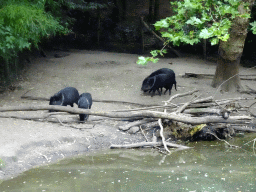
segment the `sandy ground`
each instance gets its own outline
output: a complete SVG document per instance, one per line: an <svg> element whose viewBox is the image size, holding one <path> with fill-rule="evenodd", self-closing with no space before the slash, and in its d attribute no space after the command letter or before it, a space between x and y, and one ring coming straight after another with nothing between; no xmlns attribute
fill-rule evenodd
<svg viewBox="0 0 256 192"><path fill-rule="evenodd" d="M14 91L4 93L0 95L0 106L42 105L43 104L48 105L47 101L26 100L19 98L24 94L37 97L49 97L63 88L69 86L77 87L79 93L86 92L90 92L94 100L109 100L124 101L149 105L159 105L170 98L169 94L151 97L140 90L143 79L153 71L165 67L175 70L178 91L172 90L172 94L187 92L196 88L200 90L201 97L215 96L215 99L242 97L248 97L248 95L244 95L237 93L220 93L210 86L212 79L181 78L185 72L214 74L216 68L216 64L212 62L206 62L200 59L189 56L185 56L181 58L162 58L158 64L151 63L146 66L140 66L135 63L139 55L96 51L91 51L71 50L73 51L67 52L68 56L60 58L55 58L53 53L48 53L48 57L35 59L27 66L23 75L24 79L18 83L19 88ZM118 126L127 122L107 119L103 120L95 116L90 116L87 124L72 123L72 125L82 129L76 129L61 125L62 124L46 121L37 121L6 118L0 118L0 179L7 179L31 168L38 165L55 162L60 159L97 150L103 150L107 148L112 144L121 144L144 141L142 133L132 134L118 130ZM135 106L120 104L111 104L98 102L94 102L92 106L93 110L104 110L129 109ZM40 112L10 112L11 114L30 115L47 113L46 111ZM68 120L78 121L78 115L61 116L62 120ZM256 69L248 70L241 68L241 74L255 74ZM255 89L255 81L242 81L243 84ZM176 99L174 103L183 102L191 97Z"/></svg>

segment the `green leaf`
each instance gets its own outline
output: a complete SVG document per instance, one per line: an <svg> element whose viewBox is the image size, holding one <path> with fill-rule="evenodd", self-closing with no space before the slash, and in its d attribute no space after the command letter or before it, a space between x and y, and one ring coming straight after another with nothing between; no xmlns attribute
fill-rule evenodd
<svg viewBox="0 0 256 192"><path fill-rule="evenodd" d="M227 41L229 38L230 34L226 34L223 36L219 37L219 39L223 41Z"/></svg>
<svg viewBox="0 0 256 192"><path fill-rule="evenodd" d="M154 24L156 30L158 30L162 28L168 28L169 26L168 22L164 19L163 19L159 21Z"/></svg>
<svg viewBox="0 0 256 192"><path fill-rule="evenodd" d="M251 23L250 22L252 33L255 34L256 34L256 21L255 21Z"/></svg>
<svg viewBox="0 0 256 192"><path fill-rule="evenodd" d="M217 45L219 43L219 39L217 38L212 38L211 40L210 38L211 45Z"/></svg>
<svg viewBox="0 0 256 192"><path fill-rule="evenodd" d="M207 39L211 37L212 37L213 33L211 32L206 28L205 28L202 30L201 31L199 35L200 38Z"/></svg>
<svg viewBox="0 0 256 192"><path fill-rule="evenodd" d="M157 63L159 59L157 58L150 57L146 57L140 56L142 57L138 57L138 59L137 64L141 65L145 65L150 61L154 63Z"/></svg>
<svg viewBox="0 0 256 192"><path fill-rule="evenodd" d="M142 57L138 57L138 59L137 64L142 65L146 65L148 61L147 60L145 57L141 56Z"/></svg>
<svg viewBox="0 0 256 192"><path fill-rule="evenodd" d="M157 50L154 50L150 52L153 57L156 57L158 54Z"/></svg>
<svg viewBox="0 0 256 192"><path fill-rule="evenodd" d="M186 21L186 24L196 25L204 23L201 21L201 20L195 17L191 17L190 19Z"/></svg>
<svg viewBox="0 0 256 192"><path fill-rule="evenodd" d="M151 58L150 61L154 63L156 63L160 60L157 58Z"/></svg>

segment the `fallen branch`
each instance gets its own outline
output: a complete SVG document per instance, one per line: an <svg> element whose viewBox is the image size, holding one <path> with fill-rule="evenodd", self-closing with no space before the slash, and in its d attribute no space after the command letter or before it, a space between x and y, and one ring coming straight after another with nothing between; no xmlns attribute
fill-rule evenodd
<svg viewBox="0 0 256 192"><path fill-rule="evenodd" d="M221 115L222 110L221 109L211 108L191 108L189 109L185 109L184 113L189 114L200 114L204 113L215 114Z"/></svg>
<svg viewBox="0 0 256 192"><path fill-rule="evenodd" d="M147 147L152 147L161 146L164 144L161 142L140 142L142 143L138 143L123 145L117 145L113 144L109 147L112 149L117 148L130 148ZM188 149L192 148L190 147L185 146L172 143L166 142L166 145L169 147L178 148L182 150L184 149Z"/></svg>
<svg viewBox="0 0 256 192"><path fill-rule="evenodd" d="M251 111L252 106L256 104L256 102L252 103L249 107L248 110L252 116L256 117L256 114Z"/></svg>
<svg viewBox="0 0 256 192"><path fill-rule="evenodd" d="M87 109L74 108L62 106L50 105L41 105L37 106L31 105L29 106L20 106L2 107L0 108L0 112L15 111L27 111L46 110L50 110L67 112L75 114L79 114L83 113L91 115L99 116L103 116L115 118L125 118L123 117L130 118L139 117L168 119L178 121L185 123L194 124L220 123L240 124L245 123L245 124L252 120L254 118L247 116L231 116L227 119L223 119L222 117L216 116L193 117L191 117L185 114L168 113L153 111L131 112L125 112L121 113L101 111L95 111Z"/></svg>
<svg viewBox="0 0 256 192"><path fill-rule="evenodd" d="M185 74L181 76L184 78L191 78L189 77L198 78L213 78L214 76L214 74L205 74L189 73L185 73ZM241 80L251 80L256 81L256 78L253 78L253 76L256 76L255 74L250 74L252 75L239 75Z"/></svg>
<svg viewBox="0 0 256 192"><path fill-rule="evenodd" d="M159 118L158 123L160 127L160 137L161 135L163 145L165 149L169 154L170 152L167 147L167 145L165 141L165 136L164 138L163 131L162 120L160 119Z"/></svg>
<svg viewBox="0 0 256 192"><path fill-rule="evenodd" d="M130 123L125 125L119 126L119 129L125 131L131 128L131 127L140 125L146 123L156 121L156 119L147 119L149 118L145 119L133 122Z"/></svg>
<svg viewBox="0 0 256 192"><path fill-rule="evenodd" d="M195 96L191 99L192 100L188 102L183 105L174 112L178 113L182 113L187 107L188 106L192 103L195 102Z"/></svg>
<svg viewBox="0 0 256 192"><path fill-rule="evenodd" d="M108 100L101 100L93 99L93 102L97 102L110 103L125 104L129 105L144 106L154 106L152 105L148 105L137 103L128 102L124 101L120 101ZM48 101L51 99L46 97L41 97L27 96L23 95L22 97L21 95L21 99L36 100Z"/></svg>
<svg viewBox="0 0 256 192"><path fill-rule="evenodd" d="M239 92L241 93L252 94L256 94L256 90L253 89L246 85L247 90L243 90Z"/></svg>
<svg viewBox="0 0 256 192"><path fill-rule="evenodd" d="M192 95L194 93L200 91L198 90L192 90L194 91L185 92L187 93L177 94L171 97L168 101L164 101L164 102L169 103L174 99L178 97L184 97L182 96Z"/></svg>
<svg viewBox="0 0 256 192"><path fill-rule="evenodd" d="M249 128L245 128L241 126L232 126L233 129L239 131L248 132L252 132L256 133L256 129Z"/></svg>
<svg viewBox="0 0 256 192"><path fill-rule="evenodd" d="M74 123L81 122L77 120L77 121L64 120L64 121L59 119L58 117L52 115L58 115L63 114L63 112L59 112L59 113L54 114L48 113L50 114L37 115L38 116L32 115L34 116L16 115L12 114L12 115L7 114L3 115L0 115L0 118L12 118L25 120L42 121L47 119L48 118L54 118L58 121L51 120L47 120L48 122L57 123L59 122L62 126L69 127L77 129L92 129L95 125L96 124L90 121L82 122L83 125L90 125L90 127L79 127L71 125L66 125L63 123Z"/></svg>

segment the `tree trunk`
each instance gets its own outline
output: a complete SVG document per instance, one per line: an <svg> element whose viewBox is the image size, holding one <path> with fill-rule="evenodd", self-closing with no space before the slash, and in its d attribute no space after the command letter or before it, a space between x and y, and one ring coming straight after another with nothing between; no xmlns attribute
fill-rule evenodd
<svg viewBox="0 0 256 192"><path fill-rule="evenodd" d="M159 0L155 0L154 13L154 21L157 21L159 18L159 8L160 4Z"/></svg>
<svg viewBox="0 0 256 192"><path fill-rule="evenodd" d="M122 10L122 20L125 21L126 21L127 13L127 2L128 1L124 0L119 1L121 2Z"/></svg>
<svg viewBox="0 0 256 192"><path fill-rule="evenodd" d="M230 37L227 41L221 41L219 47L219 57L217 63L217 67L213 81L211 86L216 87L221 86L221 91L229 91L243 89L240 81L239 72L240 61L243 51L245 41L247 34L247 30L249 23L249 19L245 18L238 17L235 18L231 27L229 31ZM246 13L251 12L251 9L246 10L244 7L244 3L249 3L251 6L254 0L244 0L241 4L237 10L242 14Z"/></svg>
<svg viewBox="0 0 256 192"><path fill-rule="evenodd" d="M11 59L5 59L4 62L4 71L6 83L8 86L11 82L11 78L10 65L9 60Z"/></svg>
<svg viewBox="0 0 256 192"><path fill-rule="evenodd" d="M154 15L153 12L154 14L153 7L154 0L149 0L149 21L147 22L152 22L153 20Z"/></svg>

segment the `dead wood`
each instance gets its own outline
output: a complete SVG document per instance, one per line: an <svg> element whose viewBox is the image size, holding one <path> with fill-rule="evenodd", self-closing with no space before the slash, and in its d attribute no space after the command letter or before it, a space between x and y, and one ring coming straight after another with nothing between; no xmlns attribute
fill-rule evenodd
<svg viewBox="0 0 256 192"><path fill-rule="evenodd" d="M195 96L191 99L192 100L184 104L179 108L176 110L176 113L181 113L193 102L195 102Z"/></svg>
<svg viewBox="0 0 256 192"><path fill-rule="evenodd" d="M252 94L256 94L256 90L253 89L246 85L246 90L241 90L240 93Z"/></svg>
<svg viewBox="0 0 256 192"><path fill-rule="evenodd" d="M101 100L93 99L93 102L96 102L111 103L123 104L130 105L140 106L144 107L149 106L154 106L152 105L148 105L137 103L135 103L123 101L105 100ZM40 97L28 96L25 95L21 96L21 99L35 100L48 101L50 100L50 98L44 97Z"/></svg>
<svg viewBox="0 0 256 192"><path fill-rule="evenodd" d="M245 127L243 127L243 125L238 126L236 125L231 127L233 128L233 129L237 131L250 132L256 133L256 129L249 128Z"/></svg>
<svg viewBox="0 0 256 192"><path fill-rule="evenodd" d="M119 129L125 131L131 128L132 127L141 125L147 123L152 122L157 120L155 119L149 119L147 118L145 119L133 122L130 123L125 125L119 126Z"/></svg>
<svg viewBox="0 0 256 192"><path fill-rule="evenodd" d="M209 114L213 114L222 115L223 110L222 109L212 108L189 108L191 109L186 109L184 112L184 113L189 114L205 114L203 113Z"/></svg>
<svg viewBox="0 0 256 192"><path fill-rule="evenodd" d="M184 78L192 78L190 77L196 78L200 78L198 79L203 78L213 78L214 76L214 74L205 74L189 73L185 73L185 74L181 76ZM256 81L256 78L253 77L256 76L255 74L251 74L253 75L239 75L241 80L251 80Z"/></svg>
<svg viewBox="0 0 256 192"><path fill-rule="evenodd" d="M251 111L252 106L256 104L256 102L255 102L251 104L248 109L251 115L255 117L256 117L256 114Z"/></svg>
<svg viewBox="0 0 256 192"><path fill-rule="evenodd" d="M62 114L63 116L63 112L59 112L54 114L47 113L49 114L35 115L31 116L25 115L17 115L11 114L0 115L0 118L10 118L26 120L40 121L41 122L47 119L49 119L46 121L54 123L59 123L63 126L78 129L92 129L95 125L95 123L90 121L82 122L83 123L82 126L78 126L70 125L70 123L77 123L81 121L75 120L61 120L56 116L53 115L58 115ZM55 119L57 120L52 120Z"/></svg>
<svg viewBox="0 0 256 192"><path fill-rule="evenodd" d="M170 152L167 147L167 142L166 144L165 138L163 134L163 127L161 117L158 121L160 128L160 137L161 135L163 145L165 149L169 154Z"/></svg>
<svg viewBox="0 0 256 192"><path fill-rule="evenodd" d="M188 78L192 77L197 78L213 78L214 75L212 74L203 74L189 73L185 73L185 74L181 76L184 78Z"/></svg>
<svg viewBox="0 0 256 192"><path fill-rule="evenodd" d="M97 111L86 109L73 108L69 107L52 105L40 105L38 106L32 105L28 106L20 106L2 107L0 108L0 112L15 111L27 111L46 110L50 110L67 112L75 114L79 114L83 113L91 115L99 116L103 116L115 118L131 118L138 117L155 118L159 118L172 120L179 121L184 123L193 124L197 124L218 123L225 123L236 124L247 123L252 120L252 117L246 116L232 116L227 119L223 119L222 117L216 116L193 117L186 115L187 114L166 113L154 111L125 112L121 112L101 111Z"/></svg>
<svg viewBox="0 0 256 192"><path fill-rule="evenodd" d="M123 145L117 145L113 144L109 147L112 149L117 148L133 148L144 147L161 146L163 145L162 142L140 142L142 143L138 143ZM185 146L172 143L166 142L166 145L169 147L177 148L182 149L191 149L191 147L189 147Z"/></svg>
<svg viewBox="0 0 256 192"><path fill-rule="evenodd" d="M164 101L164 102L169 103L174 99L178 97L184 97L182 96L192 95L194 93L200 91L196 89L185 93L179 94L177 94L171 97L168 101Z"/></svg>

